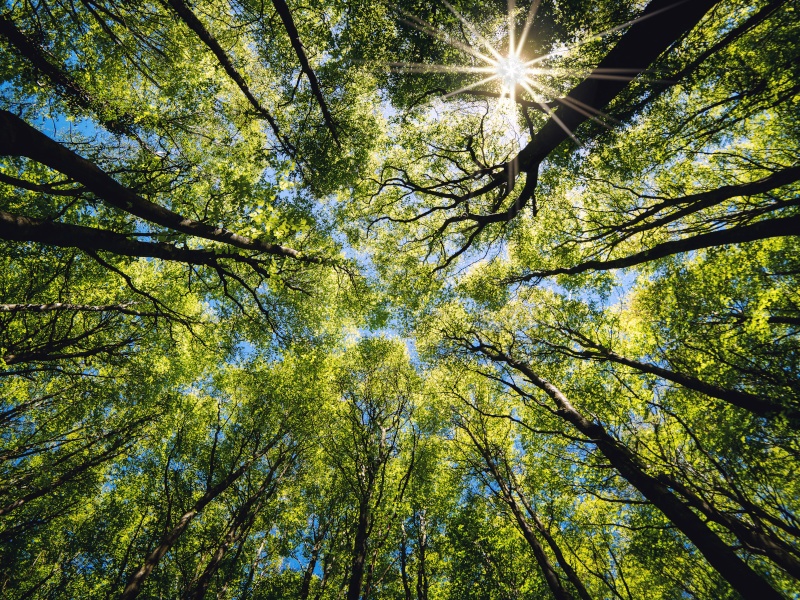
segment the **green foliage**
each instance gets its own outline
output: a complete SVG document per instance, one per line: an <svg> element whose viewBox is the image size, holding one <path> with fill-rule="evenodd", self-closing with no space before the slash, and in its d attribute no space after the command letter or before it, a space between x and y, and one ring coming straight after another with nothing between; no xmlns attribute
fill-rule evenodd
<svg viewBox="0 0 800 600"><path fill-rule="evenodd" d="M7 2L0 14L0 592L2 598L372 599L419 600L789 598L800 595L800 484L796 475L800 453L800 213L798 23L796 3L788 0L653 2L342 0L326 2L49 0ZM506 99L479 53L505 55L511 26L518 42L532 13L519 55L533 66L530 82ZM591 73L615 55L617 68Z"/></svg>

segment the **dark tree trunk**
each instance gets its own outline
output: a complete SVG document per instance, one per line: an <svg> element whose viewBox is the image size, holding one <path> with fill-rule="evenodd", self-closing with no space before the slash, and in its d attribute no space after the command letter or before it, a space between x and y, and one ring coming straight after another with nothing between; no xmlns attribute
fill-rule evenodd
<svg viewBox="0 0 800 600"><path fill-rule="evenodd" d="M211 226L188 218L149 201L122 185L95 165L37 130L10 112L0 110L0 155L25 157L47 166L81 183L106 204L155 224L190 235L227 244L236 247L284 257L301 258L296 250L239 235L224 228ZM319 260L304 257L303 260L314 262Z"/></svg>
<svg viewBox="0 0 800 600"><path fill-rule="evenodd" d="M401 578L403 586L405 600L412 600L412 597L407 567L408 550L407 547L407 538L404 525L401 524L402 532L402 536L400 544L399 553L401 574Z"/></svg>
<svg viewBox="0 0 800 600"><path fill-rule="evenodd" d="M352 555L351 570L346 598L349 600L359 600L365 568L368 548L367 544L368 540L369 514L369 498L360 500L357 526Z"/></svg>
<svg viewBox="0 0 800 600"><path fill-rule="evenodd" d="M38 44L22 33L8 17L0 15L0 36L4 37L14 49L36 69L47 77L61 93L73 103L85 109L95 112L100 123L110 131L119 134L133 135L133 129L132 125L135 121L134 117L128 113L112 119L106 118L107 113L113 115L114 111L104 104L100 103L61 68L54 63L51 56Z"/></svg>
<svg viewBox="0 0 800 600"><path fill-rule="evenodd" d="M311 582L313 578L313 574L318 558L319 552L319 548L315 546L312 551L311 555L309 558L309 562L305 570L300 592L298 597L302 600L306 600L309 595Z"/></svg>
<svg viewBox="0 0 800 600"><path fill-rule="evenodd" d="M280 476L276 476L277 469L287 457L283 456L273 465L259 489L238 509L232 522L221 543L217 548L201 575L184 596L185 600L201 600L205 597L214 576L219 569L229 549L236 544L246 536L265 501L276 492Z"/></svg>
<svg viewBox="0 0 800 600"><path fill-rule="evenodd" d="M530 547L541 570L547 584L556 600L574 600L573 596L563 586L554 568L546 554L543 547L530 526L522 510L513 495L508 483L502 475L494 458L487 449L467 427L463 428L468 434L482 456L487 467L492 477L500 489L500 496L503 501L510 509L524 538Z"/></svg>
<svg viewBox="0 0 800 600"><path fill-rule="evenodd" d="M582 356L598 360L605 360L633 368L641 372L655 375L659 377L714 398L724 401L762 417L769 417L779 415L783 415L795 422L800 422L800 412L783 406L750 393L737 390L725 389L703 381L696 377L625 357L618 354L599 345L591 343L581 336L583 342L592 347L597 353L589 352Z"/></svg>
<svg viewBox="0 0 800 600"><path fill-rule="evenodd" d="M34 242L51 246L79 249L92 252L105 251L123 256L149 258L153 258L193 265L200 265L218 269L222 267L224 260L231 260L249 265L258 271L264 271L263 264L256 259L234 253L219 253L204 250L178 247L172 244L157 242L142 242L131 239L125 235L105 230L82 226L35 219L0 211L0 238L9 240Z"/></svg>
<svg viewBox="0 0 800 600"><path fill-rule="evenodd" d="M513 279L519 281L529 281L561 274L575 274L593 270L610 270L634 266L676 254L707 248L732 244L738 244L777 237L796 236L800 235L800 216L792 216L764 220L746 225L698 235L659 244L650 249L625 257L605 261L599 260L590 260L571 267L566 267L529 273Z"/></svg>
<svg viewBox="0 0 800 600"><path fill-rule="evenodd" d="M312 91L319 105L327 126L335 142L339 144L336 125L322 93L317 76L311 67L306 54L289 7L284 0L272 0L273 5L281 19L300 63L302 71L306 74Z"/></svg>
<svg viewBox="0 0 800 600"><path fill-rule="evenodd" d="M428 600L428 583L426 558L428 543L427 522L425 512L418 512L418 555L417 584L416 588L417 594L417 600Z"/></svg>
<svg viewBox="0 0 800 600"><path fill-rule="evenodd" d="M642 72L666 50L695 26L712 7L718 4L718 0L694 0L677 5L673 0L652 0L643 11L640 19L629 27L612 50L602 59L597 68L602 73L623 67L628 73ZM630 82L622 80L587 78L570 91L565 102L555 112L555 118L550 118L518 156L521 170L527 171L535 167L562 142L568 139L565 129L572 131L589 118L585 112L574 107L583 105L596 109L604 109Z"/></svg>
<svg viewBox="0 0 800 600"><path fill-rule="evenodd" d="M600 424L590 421L573 406L562 392L548 381L540 377L527 365L492 348L481 346L473 349L490 358L507 364L524 375L531 383L546 393L557 406L557 415L569 423L592 441L617 471L670 520L697 548L706 559L745 600L782 600L782 596L766 581L737 556L733 549L722 541L697 514L666 485L646 472L632 453L609 434Z"/></svg>
<svg viewBox="0 0 800 600"><path fill-rule="evenodd" d="M191 509L184 513L177 522L162 538L158 544L147 556L143 564L130 578L119 600L131 600L137 597L145 580L153 570L186 530L195 516L245 474L256 460L265 454L279 442L280 436L274 438L263 448L237 469L230 473L219 483L209 488L203 496L195 502Z"/></svg>
<svg viewBox="0 0 800 600"><path fill-rule="evenodd" d="M255 98L241 74L237 71L223 48L193 12L188 4L182 0L164 0L171 7L189 29L193 31L198 37L213 53L227 74L237 85L250 103L255 109L259 116L267 121L277 138L282 141L286 150L290 152L291 148L287 143L281 133L275 120L266 108Z"/></svg>

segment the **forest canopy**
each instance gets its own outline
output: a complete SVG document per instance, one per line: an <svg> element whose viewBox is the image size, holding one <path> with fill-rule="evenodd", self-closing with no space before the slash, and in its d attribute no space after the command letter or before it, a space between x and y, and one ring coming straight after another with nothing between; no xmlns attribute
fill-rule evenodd
<svg viewBox="0 0 800 600"><path fill-rule="evenodd" d="M155 0L5 0L0 18L0 597L11 599L77 598L502 600L785 599L800 597L800 10L796 0Z"/></svg>

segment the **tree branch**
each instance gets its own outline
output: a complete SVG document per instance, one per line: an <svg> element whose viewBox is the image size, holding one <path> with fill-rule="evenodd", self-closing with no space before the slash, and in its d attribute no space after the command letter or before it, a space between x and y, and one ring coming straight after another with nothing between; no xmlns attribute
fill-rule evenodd
<svg viewBox="0 0 800 600"><path fill-rule="evenodd" d="M303 256L299 251L279 245L252 239L232 232L222 227L215 227L190 219L147 200L119 183L95 165L37 130L18 117L7 111L0 111L0 155L23 156L50 167L79 182L107 204L150 222L187 234L245 249L283 257L289 257L306 262L317 263L322 262L319 258Z"/></svg>
<svg viewBox="0 0 800 600"><path fill-rule="evenodd" d="M213 53L228 75L237 85L250 103L256 110L259 116L267 121L276 137L289 154L294 154L294 149L285 139L282 135L275 119L253 94L244 80L233 65L231 60L214 36L210 33L188 5L182 0L162 0L172 8L184 24L197 35L200 39Z"/></svg>
<svg viewBox="0 0 800 600"><path fill-rule="evenodd" d="M300 62L302 71L306 74L312 91L319 105L328 128L337 146L340 145L337 133L337 128L320 88L319 82L317 77L310 65L303 45L301 41L290 10L288 6L284 0L272 0L272 3L281 19L291 42L293 48Z"/></svg>
<svg viewBox="0 0 800 600"><path fill-rule="evenodd" d="M652 248L626 257L606 261L596 260L587 261L571 267L564 267L548 270L536 271L507 279L507 283L538 281L545 277L563 274L572 275L592 270L601 271L630 267L680 253L712 247L750 242L775 237L800 236L800 215L769 219L743 226L712 232L659 244Z"/></svg>

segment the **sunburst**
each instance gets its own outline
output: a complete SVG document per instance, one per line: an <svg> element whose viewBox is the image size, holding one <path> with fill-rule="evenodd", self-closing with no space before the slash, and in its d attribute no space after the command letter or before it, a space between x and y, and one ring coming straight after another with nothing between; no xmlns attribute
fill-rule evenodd
<svg viewBox="0 0 800 600"><path fill-rule="evenodd" d="M561 46L544 55L527 60L522 55L538 10L541 0L532 0L520 36L516 37L516 9L515 0L508 0L507 47L503 50L496 47L446 0L440 0L470 33L473 38L472 44L451 37L413 15L403 14L405 23L471 56L480 65L443 65L415 63L391 63L392 69L410 72L438 72L472 74L482 76L478 80L443 95L444 99L470 92L484 96L488 93L499 98L509 98L514 102L519 101L518 94L522 91L537 106L564 129L577 144L577 139L558 118L550 106L555 103L564 105L605 126L613 119L601 111L571 98L563 96L554 86L553 81L563 81L568 78L631 79L639 70L608 69L601 72L587 68L583 69L566 68L557 64L560 58L571 54L583 46L628 27L633 24L666 10L670 7L651 13L600 33L590 35L568 46ZM494 88L494 92L488 92L479 88Z"/></svg>

